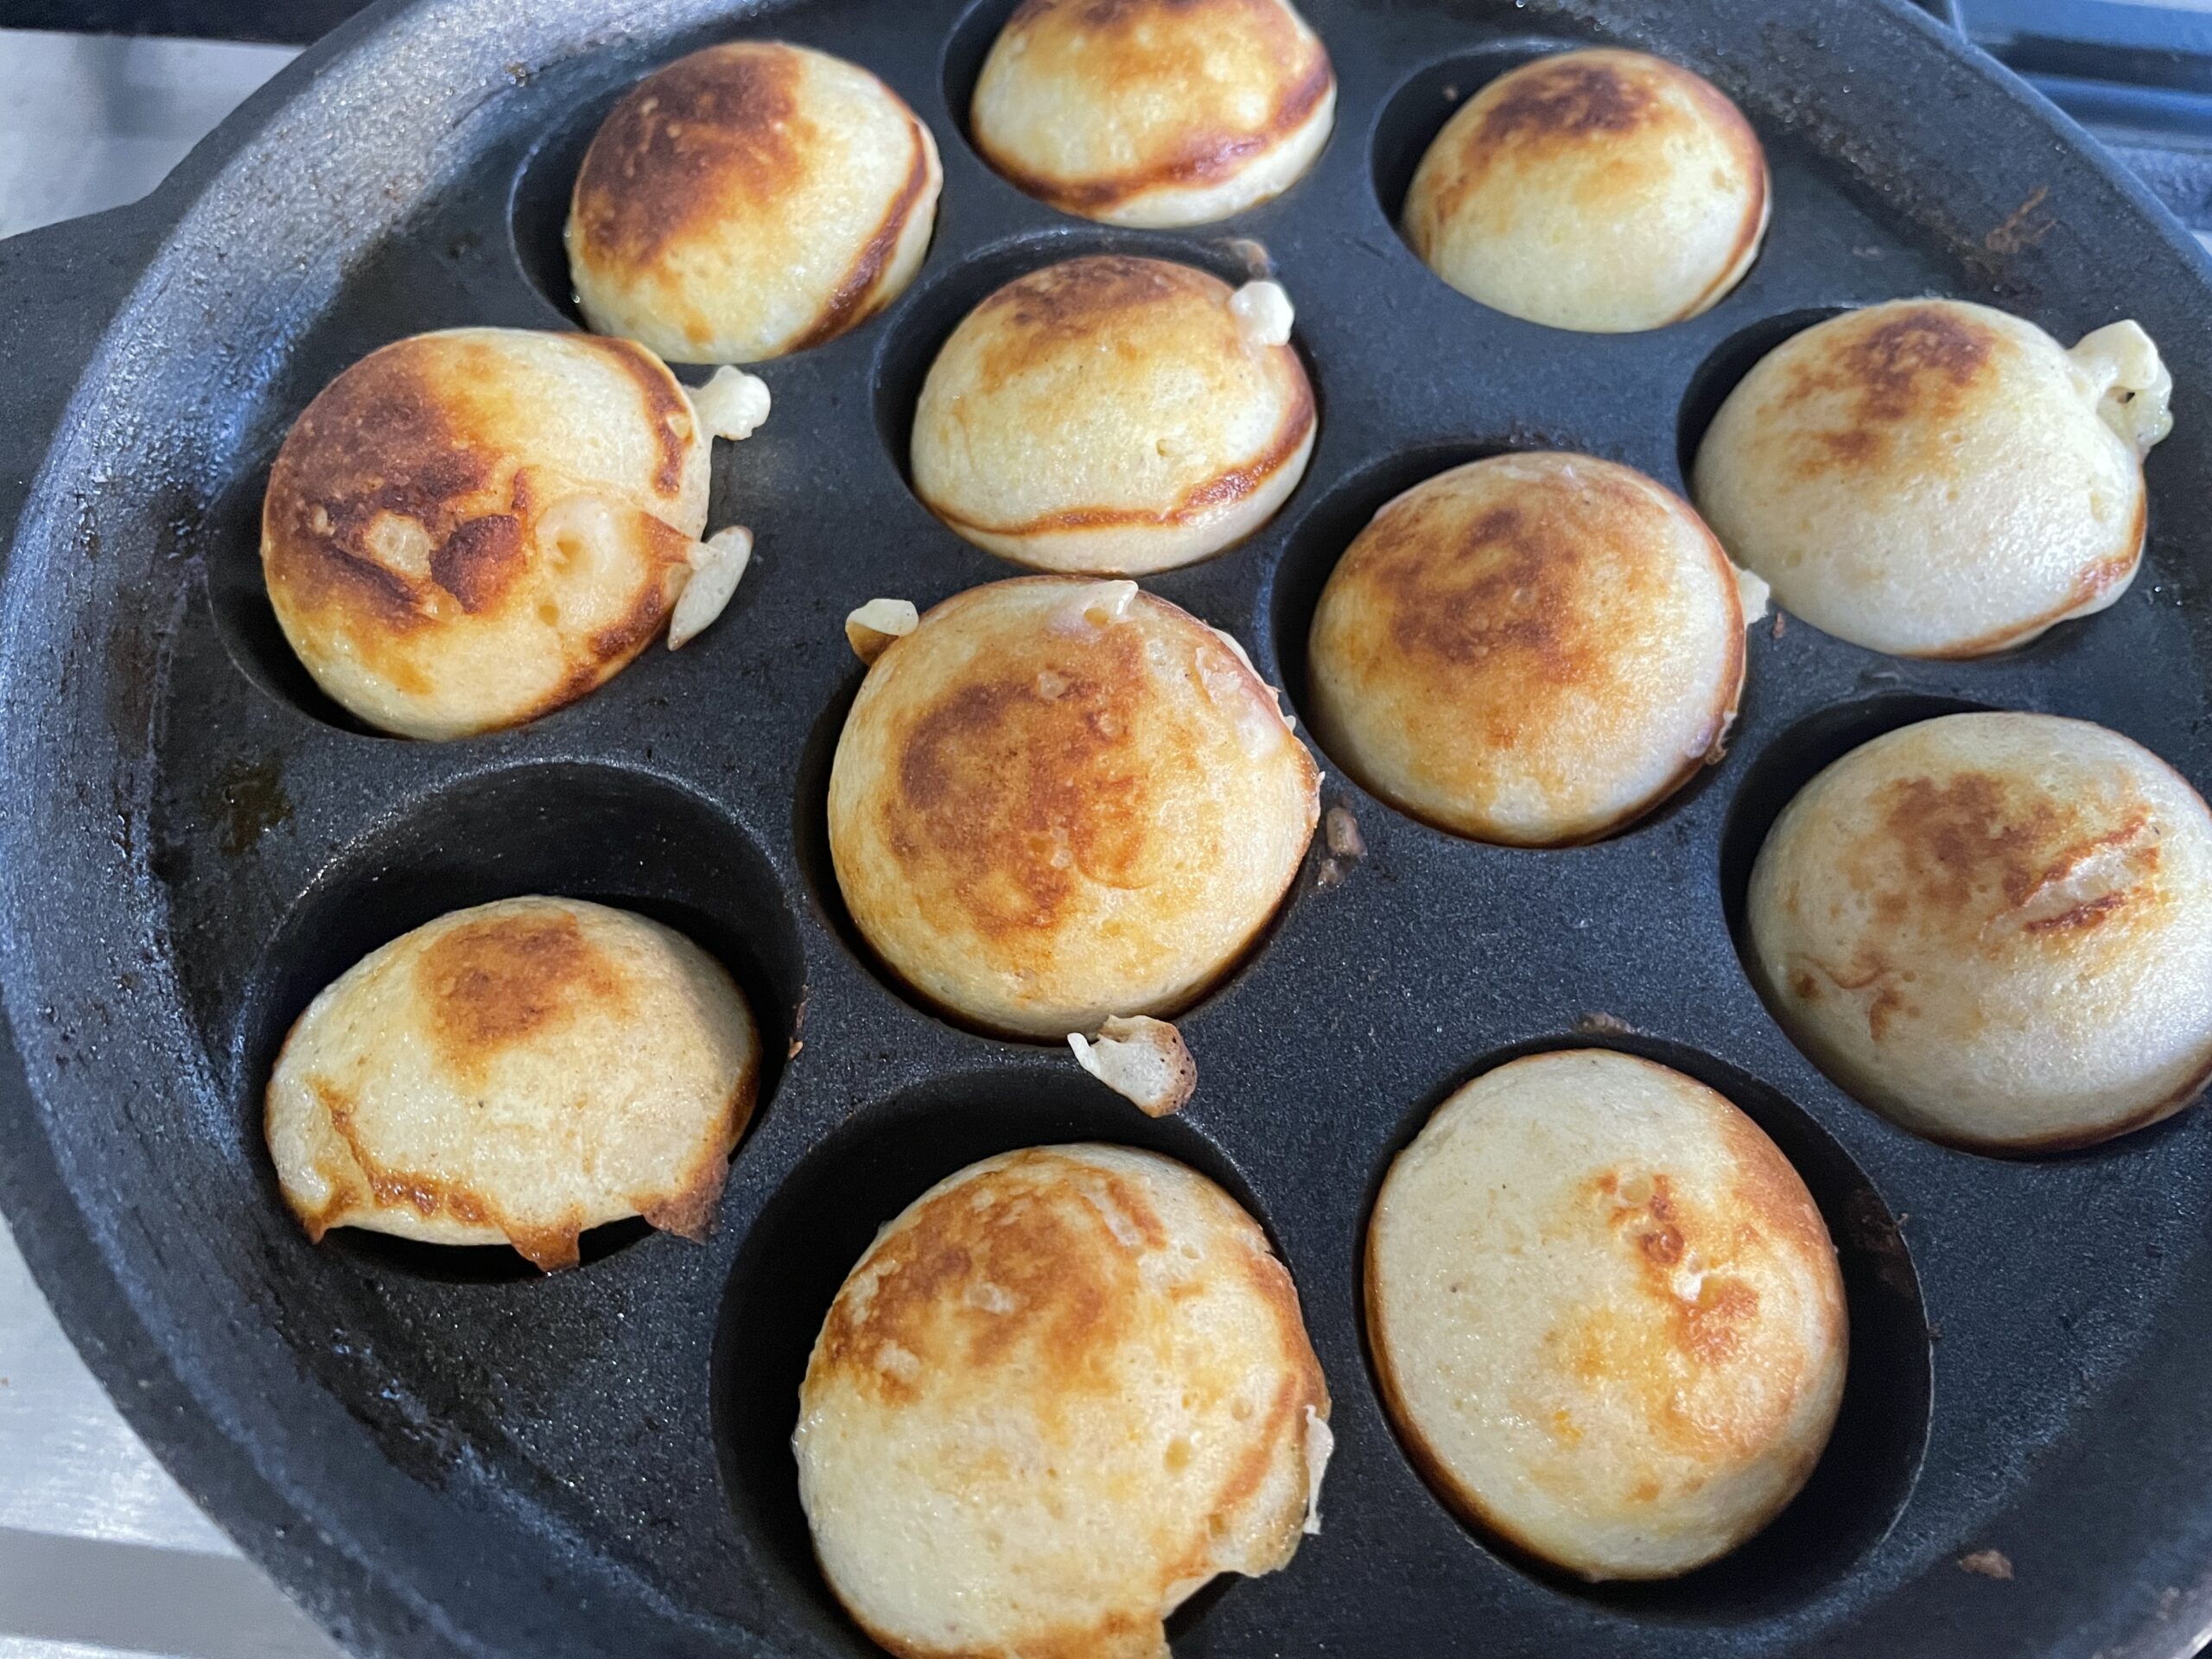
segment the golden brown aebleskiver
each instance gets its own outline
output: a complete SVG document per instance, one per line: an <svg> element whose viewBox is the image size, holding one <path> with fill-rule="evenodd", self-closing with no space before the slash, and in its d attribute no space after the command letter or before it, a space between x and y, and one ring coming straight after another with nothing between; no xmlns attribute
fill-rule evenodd
<svg viewBox="0 0 2212 1659"><path fill-rule="evenodd" d="M1019 188L1065 212L1117 225L1163 228L1217 221L1281 193L1306 173L1325 144L1332 125L1337 86L1325 48L1287 0L1023 0L993 44L971 100L971 130L982 157Z"/></svg>
<svg viewBox="0 0 2212 1659"><path fill-rule="evenodd" d="M1465 1516L1535 1554L1591 1580L1672 1577L1719 1557L1764 1527L1798 1491L1819 1459L1840 1404L1848 1352L1847 1309L1833 1243L1805 1184L1770 1140L1726 1098L1668 1066L1593 1048L1537 1054L1494 1068L1454 1093L1389 1168L1369 1226L1365 1272L1368 1332L1382 1394L1409 1452L1440 1494Z"/></svg>
<svg viewBox="0 0 2212 1659"><path fill-rule="evenodd" d="M1861 745L1813 779L1777 819L1755 862L1746 901L1747 962L1782 1022L1805 1051L1857 1097L1916 1132L1949 1143L1992 1150L2025 1151L2089 1144L2158 1120L2195 1099L2212 1074L2212 814L2189 782L2139 744L2090 722L2023 713L1972 713L1917 722Z"/></svg>
<svg viewBox="0 0 2212 1659"><path fill-rule="evenodd" d="M509 1243L543 1269L575 1264L582 1231L634 1215L687 1236L703 1237L758 1089L761 1046L750 1010L725 969L688 938L641 916L577 899L526 896L449 912L374 950L317 995L288 1033L266 1090L264 1128L285 1200L312 1238L348 1225L440 1244Z"/></svg>
<svg viewBox="0 0 2212 1659"><path fill-rule="evenodd" d="M1367 787L1400 808L1461 835L1515 845L1561 845L1599 838L1646 811L1717 758L1736 710L1745 671L1745 613L1738 573L1688 505L1637 470L1586 456L1540 451L1478 461L1427 479L1386 504L1346 550L1322 593L1311 628L1308 672L1316 738Z"/></svg>
<svg viewBox="0 0 2212 1659"><path fill-rule="evenodd" d="M267 590L287 639L325 693L368 724L400 735L444 740L518 724L583 696L627 664L680 610L684 594L745 531L726 531L703 544L712 430L741 436L765 411L765 391L733 371L757 401L735 424L702 389L714 423L658 359L630 341L522 329L462 328L404 338L355 363L316 396L290 429L273 466L263 509L261 556Z"/></svg>
<svg viewBox="0 0 2212 1659"><path fill-rule="evenodd" d="M1048 575L990 583L945 600L874 660L846 721L833 763L827 804L830 849L843 898L859 930L892 969L932 1002L992 1031L1052 1039L1096 1032L1109 1015L1173 1014L1215 982L1258 937L1289 887L1318 820L1318 772L1266 687L1229 637L1129 582Z"/></svg>
<svg viewBox="0 0 2212 1659"><path fill-rule="evenodd" d="M1045 569L1144 575L1208 556L1254 531L1283 504L1303 475L1318 431L1313 390L1290 336L1291 305L1279 285L1255 282L1236 290L1207 272L1166 260L1106 254L1069 260L1018 277L984 299L950 334L932 365L916 407L910 451L915 489L925 503L961 536L1002 556Z"/></svg>
<svg viewBox="0 0 2212 1659"><path fill-rule="evenodd" d="M2171 429L2171 380L2151 340L2132 321L2101 327L2067 351L2036 325L1989 308L1951 300L1904 300L1847 312L1799 333L1760 360L1730 394L1701 441L1692 474L1695 501L1734 558L1770 583L1777 603L1840 639L1910 657L1972 658L2024 643L2058 621L2109 607L2133 582L2145 536L2147 499L2140 458Z"/></svg>
<svg viewBox="0 0 2212 1659"><path fill-rule="evenodd" d="M888 305L918 271L931 238L943 169L932 135L906 104L872 73L837 57L785 42L740 41L698 50L650 74L618 103L595 136L575 183L565 238L577 299L592 328L640 340L672 362L738 363L772 358L830 340Z"/></svg>
<svg viewBox="0 0 2212 1659"><path fill-rule="evenodd" d="M1406 236L1417 254L1452 286L1495 309L1538 323L1584 332L1613 333L1652 329L1703 313L1733 289L1756 260L1771 209L1767 166L1759 140L1734 104L1700 75L1645 54L1608 48L1571 51L1529 62L1484 86L1446 122L1418 166L1402 213Z"/></svg>
<svg viewBox="0 0 2212 1659"><path fill-rule="evenodd" d="M1329 1446L1327 1388L1302 1325L1295 1288L1257 1225L1225 1192L1180 1163L1147 1152L1091 1144L1027 1149L982 1160L938 1183L885 1228L845 1281L817 1339L803 1385L795 1445L802 1499L825 1579L864 1630L902 1659L1083 1655L1087 1659L1167 1659L1163 1618L1217 1573L1266 1573L1287 1566L1313 1518Z"/></svg>

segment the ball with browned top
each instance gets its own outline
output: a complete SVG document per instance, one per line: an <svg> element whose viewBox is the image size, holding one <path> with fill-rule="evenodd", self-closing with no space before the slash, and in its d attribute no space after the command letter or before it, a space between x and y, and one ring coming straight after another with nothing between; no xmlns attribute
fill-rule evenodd
<svg viewBox="0 0 2212 1659"><path fill-rule="evenodd" d="M1272 283L1236 290L1207 272L1169 261L1115 255L1080 257L1023 276L989 296L952 333L931 368L916 409L911 444L915 491L958 534L995 553L1039 569L1142 575L1194 561L1243 539L1274 515L1303 475L1317 433L1315 397L1289 334L1288 303Z"/></svg>
<svg viewBox="0 0 2212 1659"><path fill-rule="evenodd" d="M1732 291L1756 260L1770 209L1767 164L1758 139L1735 105L1702 78L1683 67L1637 52L1592 48L1543 57L1490 81L1446 122L1418 165L1403 207L1403 231L1416 253L1451 286L1500 312L1557 327L1598 334L1649 330L1700 315Z"/></svg>
<svg viewBox="0 0 2212 1659"><path fill-rule="evenodd" d="M1827 768L1791 800L1769 834L1753 868L1746 904L1747 960L1778 1018L1806 1052L1856 1096L1921 1135L1964 1147L2018 1153L2089 1144L2161 1119L2195 1099L2212 1075L2212 815L2188 781L2132 740L2087 722L2028 713L1976 713L1924 721L1872 740Z"/></svg>
<svg viewBox="0 0 2212 1659"><path fill-rule="evenodd" d="M450 912L372 952L317 995L289 1032L265 1091L264 1130L284 1199L311 1238L348 1226L446 1246L508 1243L543 1269L575 1264L582 1231L632 1216L691 1237L703 1236L758 1088L761 1046L749 1008L725 969L687 938L639 915L579 900L529 896Z"/></svg>
<svg viewBox="0 0 2212 1659"><path fill-rule="evenodd" d="M1318 820L1318 771L1233 639L1133 583L1053 576L1017 579L971 589L938 605L874 661L841 734L829 785L829 836L838 883L855 925L887 965L923 996L973 1024L1010 1034L1049 1038L1096 1032L1109 1015L1171 1014L1216 982L1258 938L1292 882Z"/></svg>
<svg viewBox="0 0 2212 1659"><path fill-rule="evenodd" d="M1170 1159L1117 1147L1075 1145L1016 1151L969 1166L931 1189L885 1228L845 1281L819 1333L803 1382L795 1445L802 1501L825 1579L868 1634L902 1659L1168 1659L1164 1618L1218 1573L1266 1573L1287 1565L1313 1519L1329 1446L1327 1389L1303 1327L1294 1287L1253 1218L1213 1183Z"/></svg>
<svg viewBox="0 0 2212 1659"><path fill-rule="evenodd" d="M1847 312L1799 333L1761 359L1728 396L1700 442L1692 476L1695 500L1735 559L1770 583L1777 602L1827 632L1869 648L1913 657L1973 658L2024 643L2057 622L2109 607L2133 581L2145 535L2147 502L2140 458L2169 431L2170 378L2151 340L2132 321L2101 327L2068 351L2036 325L1986 307L1948 300L1908 300Z"/></svg>
<svg viewBox="0 0 2212 1659"><path fill-rule="evenodd" d="M1304 175L1325 145L1332 124L1337 86L1325 48L1287 0L1023 0L996 39L982 70L971 103L971 132L986 162L1026 192L1067 213L1125 226L1183 226L1221 219L1281 193Z"/></svg>
<svg viewBox="0 0 2212 1659"><path fill-rule="evenodd" d="M1796 1495L1819 1459L1840 1405L1847 1361L1848 1316L1835 1254L1821 1213L1796 1173L1764 1133L1724 1096L1668 1067L1607 1050L1541 1053L1496 1067L1455 1092L1392 1165L1377 1198L1366 1245L1367 1322L1377 1379L1403 1442L1435 1490L1467 1518L1541 1558L1592 1580L1669 1578L1713 1560L1758 1531Z"/></svg>
<svg viewBox="0 0 2212 1659"><path fill-rule="evenodd" d="M707 514L710 442L682 386L652 354L631 342L524 330L465 328L405 338L354 364L309 403L279 449L264 502L261 553L268 593L287 639L324 692L364 721L396 734L444 740L515 725L575 701L615 675L661 630L683 588Z"/></svg>
<svg viewBox="0 0 2212 1659"><path fill-rule="evenodd" d="M672 362L739 363L772 358L832 339L880 310L903 291L919 267L931 238L943 171L933 137L909 107L874 74L837 57L784 42L743 41L699 50L649 75L618 103L593 140L574 187L565 238L576 297L592 328L640 340Z"/></svg>
<svg viewBox="0 0 2212 1659"><path fill-rule="evenodd" d="M1310 706L1319 741L1368 788L1407 811L1465 836L1515 845L1558 845L1594 840L1649 810L1716 757L1735 712L1745 672L1745 620L1736 572L1694 511L1635 469L1585 456L1540 452L1484 460L1439 474L1389 501L1352 543L1324 588L1310 632Z"/></svg>

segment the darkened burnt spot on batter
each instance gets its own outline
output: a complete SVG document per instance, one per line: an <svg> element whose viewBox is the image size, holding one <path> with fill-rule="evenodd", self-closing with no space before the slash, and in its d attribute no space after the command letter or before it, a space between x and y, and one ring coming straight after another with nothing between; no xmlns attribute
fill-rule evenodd
<svg viewBox="0 0 2212 1659"><path fill-rule="evenodd" d="M1601 689L1610 675L1607 613L1654 596L1666 585L1663 561L1648 555L1651 540L1672 538L1672 519L1638 490L1615 478L1594 472L1572 481L1526 480L1514 485L1511 499L1471 508L1454 497L1413 497L1383 511L1353 550L1352 575L1377 593L1387 608L1390 644L1400 652L1439 658L1496 715L1494 741L1513 747L1524 724L1531 732L1546 721L1542 706L1563 688Z"/></svg>
<svg viewBox="0 0 2212 1659"><path fill-rule="evenodd" d="M1998 339L1987 327L1947 308L1933 305L1906 308L1852 335L1840 348L1796 365L1780 402L1784 409L1817 397L1842 399L1844 424L1808 434L1809 452L1800 464L1807 473L1869 467L1887 458L1903 425L1942 422L1956 416L1996 351Z"/></svg>
<svg viewBox="0 0 2212 1659"><path fill-rule="evenodd" d="M1916 906L1947 912L1962 912L1987 886L2023 894L2032 878L2031 849L2048 841L2056 830L2063 811L2056 802L2040 795L2022 802L2012 799L2004 778L1967 771L1941 780L1924 776L1897 779L1880 791L1881 829L1871 853L1894 861L1904 880L1874 894L1875 915L1883 921L1902 922Z"/></svg>
<svg viewBox="0 0 2212 1659"><path fill-rule="evenodd" d="M2126 902L2127 895L2122 893L2107 893L2082 901L2058 913L2029 919L2022 925L2029 932L2058 932L2094 926Z"/></svg>
<svg viewBox="0 0 2212 1659"><path fill-rule="evenodd" d="M432 550L486 509L501 461L455 423L446 389L434 375L435 341L407 341L372 354L346 371L313 402L289 434L274 466L264 505L264 549L267 578L295 605L309 613L333 605L367 613L388 630L405 630L428 620ZM400 558L393 537L404 532L422 544L420 562Z"/></svg>
<svg viewBox="0 0 2212 1659"><path fill-rule="evenodd" d="M1731 1377L1757 1329L1762 1300L1758 1290L1734 1265L1741 1252L1767 1249L1763 1216L1754 1213L1723 1218L1692 1212L1664 1172L1624 1175L1607 1170L1589 1188L1608 1225L1629 1249L1644 1297L1643 1305L1601 1303L1557 1328L1549 1338L1571 1375L1586 1386L1612 1391L1624 1402L1631 1402L1659 1440L1705 1456L1718 1448L1738 1453L1763 1445L1790 1406L1795 1389L1738 1389Z"/></svg>
<svg viewBox="0 0 2212 1659"><path fill-rule="evenodd" d="M554 1027L590 1006L620 1010L628 1005L628 984L612 962L583 932L574 914L510 913L470 920L443 932L422 955L414 969L418 993L428 1002L432 1038L447 1065L473 1073L501 1050Z"/></svg>
<svg viewBox="0 0 2212 1659"><path fill-rule="evenodd" d="M1537 66L1513 76L1502 96L1482 115L1472 139L1477 147L1517 143L1531 145L1582 141L1633 131L1650 117L1657 100L1651 86L1609 60L1571 58Z"/></svg>
<svg viewBox="0 0 2212 1659"><path fill-rule="evenodd" d="M1113 1389L1107 1360L1147 1294L1137 1267L1140 1255L1166 1248L1165 1226L1138 1185L1116 1172L1077 1166L1050 1154L1025 1154L931 1200L874 1252L835 1306L822 1332L817 1365L849 1372L880 1397L911 1401L926 1376L938 1388L954 1386L961 1375L1017 1362L1037 1365L1055 1389L1072 1396Z"/></svg>
<svg viewBox="0 0 2212 1659"><path fill-rule="evenodd" d="M584 256L594 263L634 270L649 265L667 245L734 199L756 207L772 207L789 199L807 177L815 130L798 113L798 93L804 63L791 48L747 42L714 48L683 58L646 78L618 104L593 141L577 181L572 207Z"/></svg>
<svg viewBox="0 0 2212 1659"><path fill-rule="evenodd" d="M1144 669L1139 629L1109 626L1093 639L1062 639L996 677L960 685L914 721L901 747L898 790L884 805L886 842L924 892L957 906L969 925L990 938L1052 930L1084 882L1124 887L1136 886L1151 830L1146 768L1137 758L1135 726L1144 698Z"/></svg>
<svg viewBox="0 0 2212 1659"><path fill-rule="evenodd" d="M459 600L464 610L472 613L485 610L497 601L527 561L521 523L511 513L473 518L459 525L429 553L429 569L436 582Z"/></svg>
<svg viewBox="0 0 2212 1659"><path fill-rule="evenodd" d="M1941 779L1921 775L1895 779L1877 793L1880 825L1844 854L1843 873L1868 894L1873 919L1883 926L1948 925L1995 943L1991 926L2010 918L2028 933L2075 931L2095 926L2120 912L2135 897L2147 897L2160 860L2158 836L2148 810L2139 805L2121 815L2095 818L2085 808L2000 776L1966 770Z"/></svg>
<svg viewBox="0 0 2212 1659"><path fill-rule="evenodd" d="M1580 538L1548 512L1516 505L1492 505L1464 526L1440 527L1428 512L1400 512L1376 524L1368 575L1392 600L1391 637L1397 648L1471 666L1511 653L1520 671L1555 684L1579 683L1595 666L1590 642L1576 639L1576 607L1591 556Z"/></svg>

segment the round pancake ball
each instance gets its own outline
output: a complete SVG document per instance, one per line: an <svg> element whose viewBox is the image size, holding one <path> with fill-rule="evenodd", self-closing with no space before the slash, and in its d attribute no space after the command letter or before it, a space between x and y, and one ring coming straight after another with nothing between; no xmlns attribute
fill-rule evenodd
<svg viewBox="0 0 2212 1659"><path fill-rule="evenodd" d="M975 1164L934 1186L883 1230L843 1283L811 1351L794 1440L801 1497L824 1577L863 1630L903 1659L1064 1655L1095 1659L1168 1659L1163 1618L1217 1573L1268 1573L1288 1564L1313 1513L1329 1446L1327 1388L1304 1330L1293 1282L1254 1220L1222 1189L1172 1159L1111 1146L1074 1145L1017 1151Z"/></svg>
<svg viewBox="0 0 2212 1659"><path fill-rule="evenodd" d="M1972 658L2024 643L2058 621L2110 607L2133 582L2145 538L2146 501L2140 457L2165 431L2166 375L2149 340L2132 323L2097 332L2069 353L2035 325L1986 307L1946 300L1910 300L1848 312L1801 332L1764 358L1727 397L1700 443L1693 473L1694 498L1733 557L1770 583L1777 603L1831 634L1873 650L1919 658Z"/></svg>
<svg viewBox="0 0 2212 1659"><path fill-rule="evenodd" d="M1802 1048L1851 1093L1913 1131L1956 1146L2015 1152L2087 1145L2164 1118L2196 1097L2212 1074L2212 816L2190 784L2139 744L2091 723L2032 714L1977 712L1904 727L1859 747L1818 775L1783 811L1755 861L1747 899L1748 963L1781 1022Z"/></svg>
<svg viewBox="0 0 2212 1659"><path fill-rule="evenodd" d="M1766 161L1757 137L1734 105L1698 74L1664 60L1633 52L1593 48L1537 59L1487 84L1448 120L1419 163L1403 208L1403 230L1415 253L1452 288L1502 313L1553 327L1593 334L1650 330L1700 315L1729 294L1754 263L1769 219L1770 197Z"/></svg>
<svg viewBox="0 0 2212 1659"><path fill-rule="evenodd" d="M315 398L291 429L273 466L264 505L261 552L266 588L286 639L324 692L367 724L399 735L445 740L515 725L571 702L613 677L661 630L683 588L707 513L710 442L682 386L652 354L627 341L523 330L466 328L410 337L382 348L350 367Z"/></svg>
<svg viewBox="0 0 2212 1659"><path fill-rule="evenodd" d="M988 296L952 333L931 368L917 404L910 452L915 489L925 503L961 536L995 554L1039 569L1141 575L1193 562L1243 538L1272 516L1302 478L1317 434L1315 397L1289 335L1288 303L1272 283L1233 290L1209 273L1167 261L1111 255L1078 258L1026 275Z"/></svg>
<svg viewBox="0 0 2212 1659"><path fill-rule="evenodd" d="M1325 146L1333 123L1336 83L1325 46L1287 0L1023 0L995 41L971 100L971 134L985 160L1020 189L1062 211L1120 226L1170 228L1219 220L1281 193L1304 175Z"/></svg>
<svg viewBox="0 0 2212 1659"><path fill-rule="evenodd" d="M903 291L919 267L930 240L943 172L932 135L900 99L873 74L832 55L783 42L732 41L693 53L645 78L616 105L594 138L575 185L565 237L576 298L591 328L640 340L671 362L731 364L772 358L829 340L880 310Z"/></svg>
<svg viewBox="0 0 2212 1659"><path fill-rule="evenodd" d="M893 971L931 1001L989 1031L1046 1039L1096 1032L1110 1015L1167 1015L1192 1001L1234 965L1268 923L1293 880L1318 820L1318 770L1233 639L1130 582L1033 576L976 588L941 603L875 659L847 720L833 762L828 803L830 844L840 887L857 928Z"/></svg>
<svg viewBox="0 0 2212 1659"><path fill-rule="evenodd" d="M632 913L566 898L524 897L450 912L373 951L318 995L288 1033L266 1090L264 1129L285 1202L314 1241L334 1227L356 1227L445 1246L508 1243L543 1269L575 1265L582 1231L630 1216L696 1239L707 1233L732 1154L754 1105L762 1052L745 999L720 964L679 933Z"/></svg>
<svg viewBox="0 0 2212 1659"><path fill-rule="evenodd" d="M1319 741L1369 789L1402 810L1464 836L1522 846L1565 845L1603 836L1647 810L1717 757L1737 706L1745 673L1745 617L1735 570L1694 511L1638 471L1591 457L1541 452L1478 461L1432 478L1389 502L1351 543L1323 590L1309 643L1310 703Z"/></svg>
<svg viewBox="0 0 2212 1659"><path fill-rule="evenodd" d="M1714 1560L1758 1531L1796 1495L1820 1458L1841 1402L1849 1341L1846 1301L1834 1251L1819 1211L1794 1169L1759 1128L1721 1096L1669 1068L1614 1052L1587 1050L1542 1053L1497 1067L1452 1094L1392 1166L1378 1196L1366 1243L1367 1324L1380 1387L1406 1447L1437 1491L1466 1517L1535 1555L1591 1580L1669 1578Z"/></svg>

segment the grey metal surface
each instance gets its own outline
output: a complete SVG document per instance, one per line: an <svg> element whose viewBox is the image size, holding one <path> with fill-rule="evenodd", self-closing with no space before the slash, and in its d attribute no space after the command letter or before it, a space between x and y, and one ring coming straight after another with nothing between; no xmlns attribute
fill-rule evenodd
<svg viewBox="0 0 2212 1659"><path fill-rule="evenodd" d="M337 1651L233 1546L153 1458L71 1346L31 1278L3 1218L0 1220L0 1659L103 1659L124 1651L195 1659L323 1659ZM287 48L186 41L131 40L0 29L0 237L129 202L149 191L207 130L295 54Z"/></svg>

